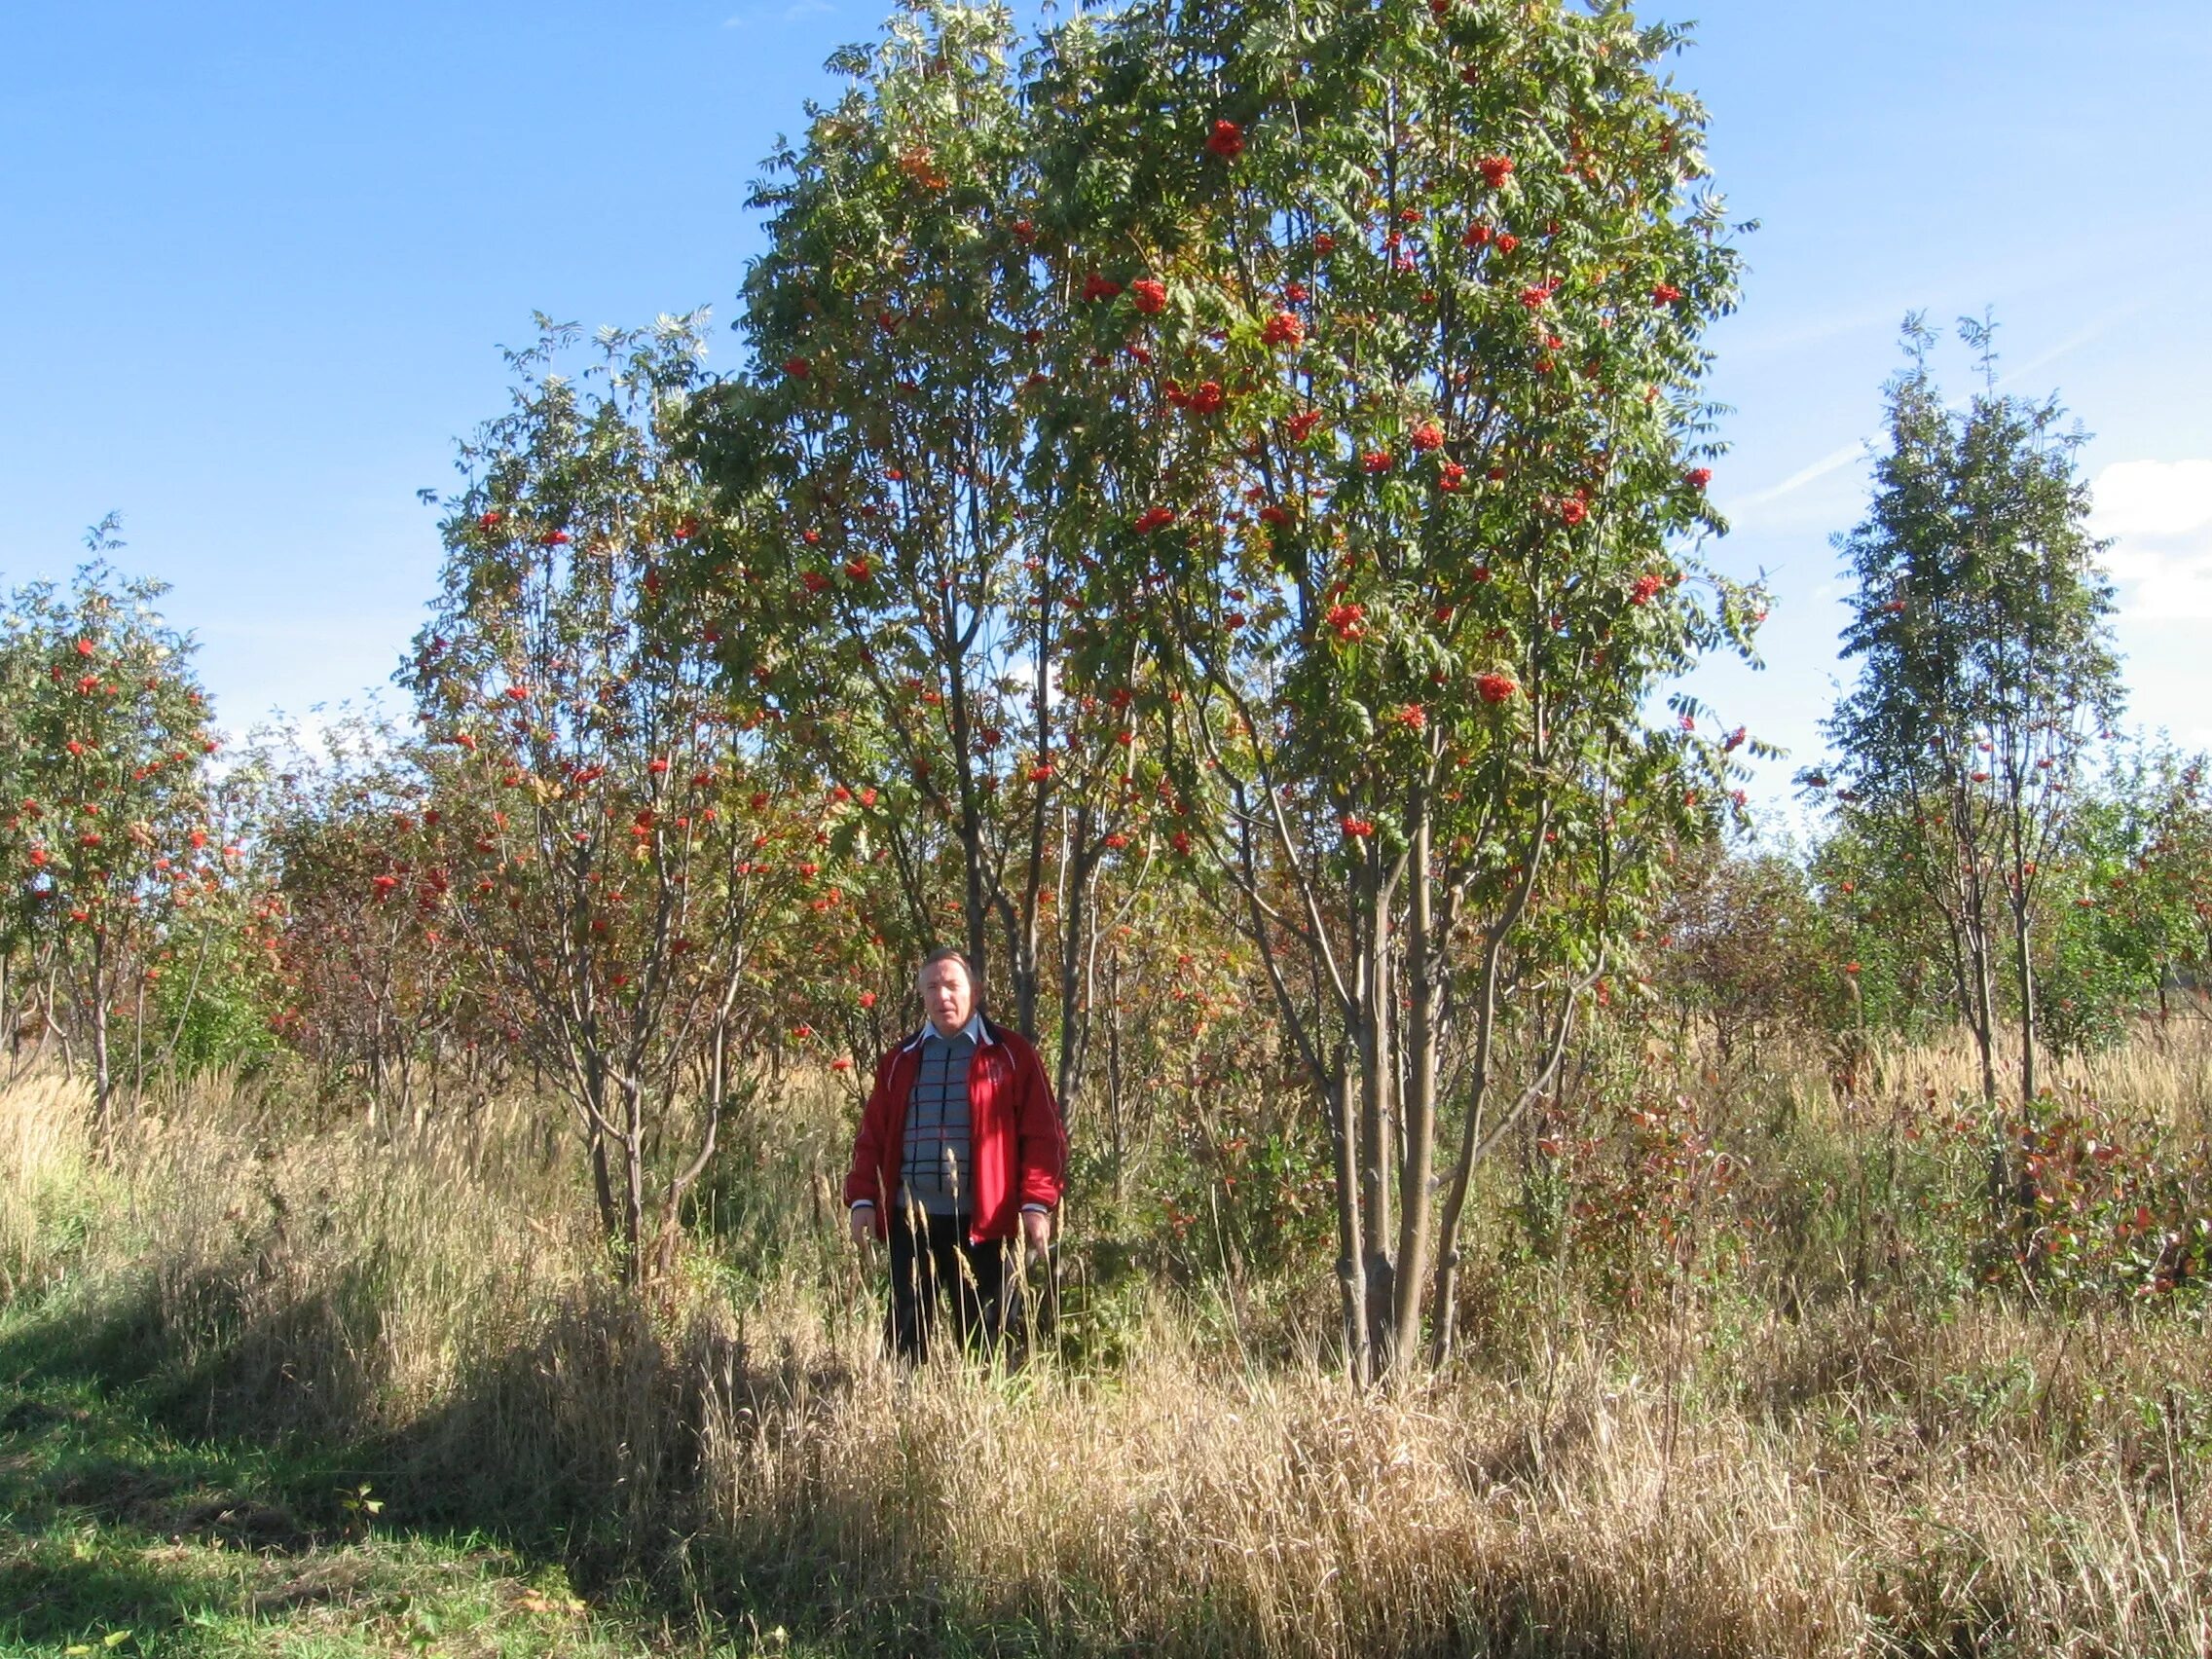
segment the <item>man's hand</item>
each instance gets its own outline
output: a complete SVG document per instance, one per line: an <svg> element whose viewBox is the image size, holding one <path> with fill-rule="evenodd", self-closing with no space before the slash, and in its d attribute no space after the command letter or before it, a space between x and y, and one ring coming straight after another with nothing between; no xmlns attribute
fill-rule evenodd
<svg viewBox="0 0 2212 1659"><path fill-rule="evenodd" d="M865 1250L874 1243L874 1214L871 1206L860 1205L851 1208L849 1212L849 1228L851 1238L855 1245Z"/></svg>
<svg viewBox="0 0 2212 1659"><path fill-rule="evenodd" d="M1025 1246L1032 1256L1042 1257L1047 1254L1052 1235L1052 1217L1050 1213L1034 1210L1024 1210L1020 1216Z"/></svg>

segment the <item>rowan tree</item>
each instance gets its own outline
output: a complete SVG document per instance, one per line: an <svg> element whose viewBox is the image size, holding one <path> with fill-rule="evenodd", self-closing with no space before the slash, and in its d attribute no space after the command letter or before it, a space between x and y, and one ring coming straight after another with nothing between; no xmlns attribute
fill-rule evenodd
<svg viewBox="0 0 2212 1659"><path fill-rule="evenodd" d="M905 901L901 932L909 949L957 936L1012 1023L1034 1036L1053 975L1047 959L1051 905L1080 910L1087 868L1062 857L1087 789L1066 762L1065 714L1051 695L1065 604L1029 461L1036 434L1023 390L1039 366L1048 275L1032 253L1031 131L1014 60L1019 43L1007 12L914 2L893 17L877 46L847 49L831 60L853 85L832 107L811 107L804 141L778 152L753 204L769 209L768 250L748 275L743 328L756 372L722 384L701 426L700 453L724 490L717 537L699 550L709 569L729 561L782 616L775 652L731 637L722 655L736 695L756 700L827 775L865 799L855 832L888 855Z"/></svg>
<svg viewBox="0 0 2212 1659"><path fill-rule="evenodd" d="M216 748L204 697L191 671L192 640L166 623L155 608L166 585L118 574L104 559L121 546L112 516L87 535L95 558L78 570L68 588L32 583L13 594L0 642L10 707L0 769L9 780L8 863L18 872L11 922L42 1029L59 1030L67 1064L82 1040L93 1091L96 1133L105 1133L113 1118L119 1022L143 1034L149 991L167 969L159 956L170 936L224 881L224 863L240 851L208 833L204 759ZM143 1035L135 1045L137 1086L143 1085Z"/></svg>
<svg viewBox="0 0 2212 1659"><path fill-rule="evenodd" d="M326 1091L358 1083L371 1125L387 1134L423 1128L438 1114L453 1074L473 1086L505 1079L511 1057L482 972L444 912L451 873L435 861L413 858L440 830L442 813L430 800L433 768L426 748L374 714L347 711L309 736L296 729L259 735L254 756L266 786L255 809L257 849L271 871L265 956L274 975L267 1023L278 1039L309 1062ZM406 872L387 890L377 877Z"/></svg>
<svg viewBox="0 0 2212 1659"><path fill-rule="evenodd" d="M2134 754L2086 785L2067 826L2066 846L2047 886L2039 944L2039 977L2054 989L2037 1003L2039 1036L2056 1052L2078 1052L2120 1039L2135 1015L2155 1007L2161 1038L2171 1017L2173 993L2188 986L2202 991L2212 960L2212 800L2207 800L2204 759L2162 747Z"/></svg>
<svg viewBox="0 0 2212 1659"><path fill-rule="evenodd" d="M771 954L789 909L836 893L811 811L796 834L781 805L795 785L775 770L754 720L732 712L708 652L720 633L753 627L744 588L711 596L678 589L667 576L673 555L705 528L706 490L674 451L700 370L699 318L686 316L639 332L604 331L580 373L562 373L575 331L547 324L537 344L510 357L519 381L514 407L461 448L467 488L449 503L442 590L404 675L432 754L423 811L358 893L361 905L413 905L426 899L478 961L524 1051L557 1082L577 1119L606 1230L635 1279L665 1266L682 1200L714 1160L725 1111L754 1088L780 1041Z"/></svg>
<svg viewBox="0 0 2212 1659"><path fill-rule="evenodd" d="M2109 628L2113 591L2098 563L2103 545L2087 533L2088 492L2077 466L2083 432L2067 428L2057 400L2028 401L1996 392L1990 324L1965 319L1960 334L1978 353L1985 384L1962 412L1945 403L1930 363L1935 334L1915 315L1903 329L1908 365L1887 387L1891 448L1878 461L1867 518L1838 541L1855 587L1843 654L1860 662L1859 680L1825 725L1839 757L1826 776L1847 818L1881 826L1944 918L1954 941L1964 1012L1975 1038L1993 1131L1992 1187L2005 1184L2006 1136L1997 1119L1996 1031L2003 1013L1996 956L2009 934L2022 1101L2037 1093L2035 944L2039 895L2060 846L2087 749L2117 714L2122 692Z"/></svg>
<svg viewBox="0 0 2212 1659"><path fill-rule="evenodd" d="M1456 1230L1470 1173L1500 1116L1490 1096L1500 1017L1522 984L1589 987L1643 861L1674 834L1710 825L1733 741L1681 704L1690 732L1644 718L1663 681L1713 645L1746 645L1763 601L1701 570L1693 542L1719 525L1706 504L1708 419L1695 398L1704 323L1733 303L1735 263L1717 202L1701 191L1697 106L1652 71L1679 37L1609 10L1590 18L1493 5L1303 13L1295 29L1206 5L1137 9L1107 31L1067 35L1034 102L1053 113L1040 236L1071 300L1054 334L1061 406L1045 427L1072 514L1056 531L1089 540L1070 674L1088 685L1139 668L1134 693L1163 743L1174 851L1216 871L1262 958L1336 1147L1346 1350L1362 1375L1417 1348L1425 1310L1448 1345ZM1441 1218L1432 1207L1442 1056L1456 1021L1475 1033L1456 1088L1459 1136ZM1576 1000L1552 996L1518 1103L1540 1091Z"/></svg>

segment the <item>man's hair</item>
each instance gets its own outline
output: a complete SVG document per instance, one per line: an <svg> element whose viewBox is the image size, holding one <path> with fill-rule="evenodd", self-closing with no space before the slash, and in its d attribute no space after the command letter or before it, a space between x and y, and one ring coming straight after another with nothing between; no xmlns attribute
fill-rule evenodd
<svg viewBox="0 0 2212 1659"><path fill-rule="evenodd" d="M964 952L955 947L940 946L928 951L917 970L917 979L931 968L944 961L957 962L962 968L972 989L979 994L979 984L975 970Z"/></svg>

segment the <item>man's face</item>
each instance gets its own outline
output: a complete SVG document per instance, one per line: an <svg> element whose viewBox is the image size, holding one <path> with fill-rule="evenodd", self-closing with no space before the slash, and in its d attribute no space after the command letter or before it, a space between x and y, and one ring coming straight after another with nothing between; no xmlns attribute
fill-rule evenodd
<svg viewBox="0 0 2212 1659"><path fill-rule="evenodd" d="M925 1013L935 1030L941 1036L949 1038L962 1030L970 1020L973 1011L973 991L966 970L958 960L946 959L928 966L920 975L919 989Z"/></svg>

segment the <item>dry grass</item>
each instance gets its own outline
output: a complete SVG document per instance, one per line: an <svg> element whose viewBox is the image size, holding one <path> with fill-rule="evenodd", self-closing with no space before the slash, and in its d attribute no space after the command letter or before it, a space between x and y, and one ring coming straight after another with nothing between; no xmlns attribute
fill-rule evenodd
<svg viewBox="0 0 2212 1659"><path fill-rule="evenodd" d="M78 1235L78 1219L93 1196L93 1172L87 1157L86 1126L92 1114L89 1090L39 1078L0 1088L0 1305L38 1285L55 1270L57 1252L65 1251Z"/></svg>
<svg viewBox="0 0 2212 1659"><path fill-rule="evenodd" d="M903 1377L876 1355L873 1294L812 1220L810 1167L763 1154L752 1177L791 1235L740 1275L704 1246L654 1307L626 1302L595 1255L585 1203L523 1115L398 1149L350 1128L280 1144L255 1113L208 1098L138 1126L104 1172L77 1137L83 1102L41 1088L0 1095L0 1235L13 1283L55 1287L14 1317L115 1318L203 1428L306 1435L378 1447L393 1523L564 1529L579 1555L687 1586L701 1606L767 1610L837 1649L1322 1655L1424 1652L1707 1654L2199 1654L2212 1648L2212 1396L2201 1319L2184 1312L2054 1315L1987 1296L1941 1306L1840 1296L1786 1317L1740 1281L1683 1281L1666 1302L1629 1320L1533 1268L1494 1294L1481 1350L1447 1377L1362 1398L1316 1365L1244 1359L1164 1291L1147 1300L1117 1369L1044 1359L1012 1378L948 1363ZM2179 1124L2205 1108L2202 1049L2114 1061L2105 1082ZM1887 1088L1951 1088L1956 1054L1892 1054ZM1803 1088L1799 1132L1849 1135L1867 1116ZM836 1136L828 1097L793 1102L810 1159Z"/></svg>
<svg viewBox="0 0 2212 1659"><path fill-rule="evenodd" d="M1359 1398L1320 1373L1234 1374L1191 1349L1179 1322L1161 1319L1128 1373L1103 1382L1050 1370L1012 1387L949 1370L906 1383L849 1349L821 1355L818 1371L854 1380L830 1395L716 1388L709 1399L706 1507L735 1562L797 1587L830 1575L862 1627L915 1618L918 1602L957 1629L1047 1634L1072 1651L1307 1654L1461 1652L1823 1655L1878 1652L2200 1654L2212 1641L2212 1581L2201 1562L2212 1525L2203 1396L2174 1401L2176 1379L2202 1377L2201 1332L2174 1328L2054 1334L1993 1309L1944 1327L1769 1326L1670 1377L1664 1354L1569 1332L1536 1371L1498 1365L1392 1395Z"/></svg>

